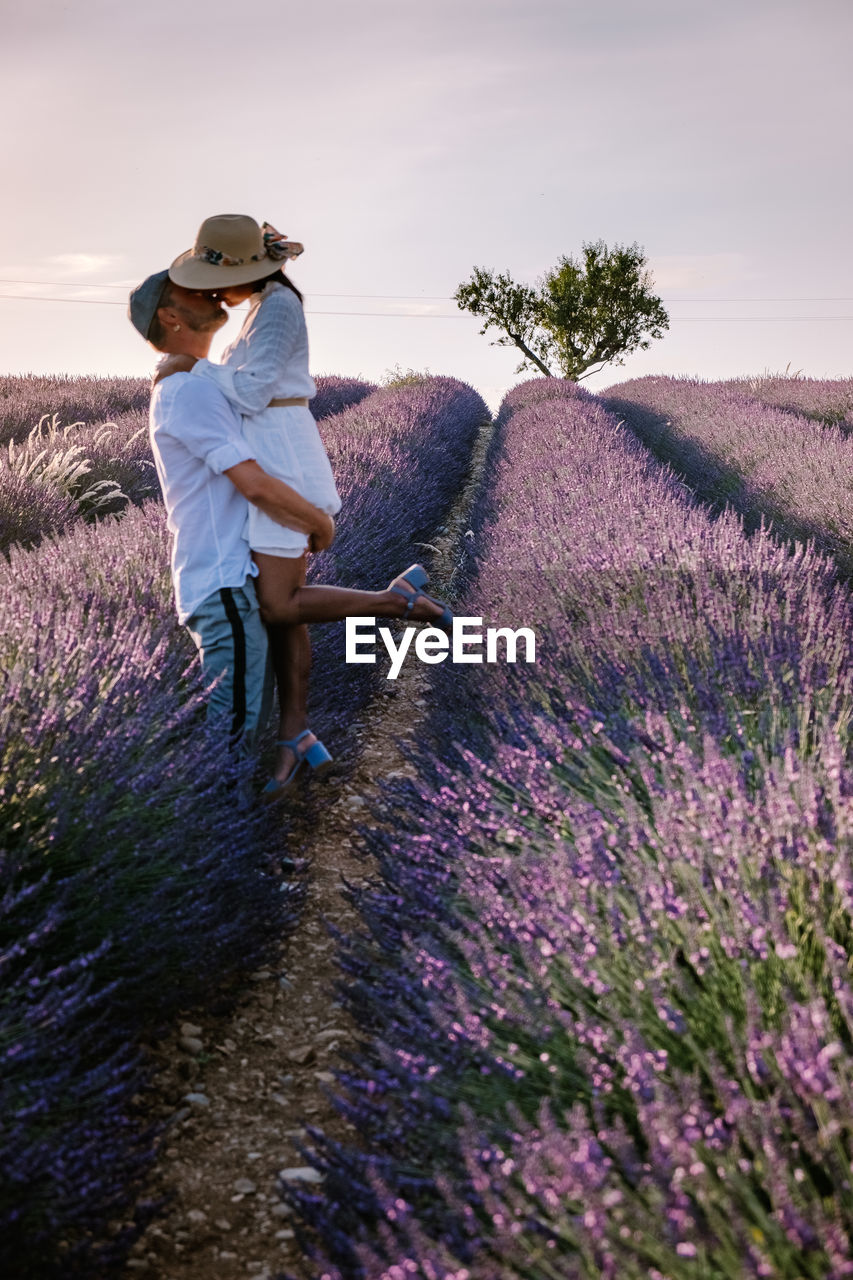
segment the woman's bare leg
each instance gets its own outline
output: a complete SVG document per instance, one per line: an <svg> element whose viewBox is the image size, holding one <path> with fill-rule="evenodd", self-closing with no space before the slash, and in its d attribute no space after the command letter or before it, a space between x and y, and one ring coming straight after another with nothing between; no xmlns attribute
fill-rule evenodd
<svg viewBox="0 0 853 1280"><path fill-rule="evenodd" d="M268 627L270 648L278 693L280 710L278 734L279 741L293 739L307 728L307 700L311 661L311 649L308 627L304 624L293 626L274 624ZM274 775L281 780L287 777L295 762L295 756L290 748L278 747ZM299 743L302 750L310 746L316 739L313 734Z"/></svg>
<svg viewBox="0 0 853 1280"><path fill-rule="evenodd" d="M365 591L322 585L304 585L306 556L295 559L272 556L259 552L252 552L259 569L258 592L262 615L267 625L278 623L292 625L343 620L349 617L400 617L406 612L406 602L396 591ZM420 597L408 616L410 621L427 621L441 616L442 609ZM389 585L400 585L406 592L412 589L398 578ZM294 565L302 567L298 574L294 570Z"/></svg>
<svg viewBox="0 0 853 1280"><path fill-rule="evenodd" d="M257 592L262 614L267 622L270 650L279 702L278 740L292 739L307 728L307 699L311 660L310 640L307 627L303 624L292 625L268 621L266 604L274 591L288 598L304 584L307 561L306 555L296 558L277 557L254 553L259 569ZM281 781L287 777L295 762L295 754L290 748L278 747L273 775ZM313 736L304 740L304 746L311 746Z"/></svg>
<svg viewBox="0 0 853 1280"><path fill-rule="evenodd" d="M401 617L406 609L406 600L390 589L375 592L306 584L307 555L291 558L252 552L258 567L257 592L262 616L268 627L270 648L280 705L279 739L292 739L307 728L307 702L311 655L307 624L363 616ZM274 774L276 778L284 781L296 761L292 749L278 747ZM420 598L408 617L417 622L440 616L440 608ZM316 740L313 735L300 744L303 750ZM405 583L400 583L404 590L410 590Z"/></svg>

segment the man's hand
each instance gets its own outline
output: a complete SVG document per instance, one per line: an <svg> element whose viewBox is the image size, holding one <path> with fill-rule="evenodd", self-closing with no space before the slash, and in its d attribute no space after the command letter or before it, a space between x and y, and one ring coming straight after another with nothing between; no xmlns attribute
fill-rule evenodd
<svg viewBox="0 0 853 1280"><path fill-rule="evenodd" d="M183 354L172 354L164 357L157 365L152 382L152 387L166 377L178 372L190 372L198 359L194 356Z"/></svg>
<svg viewBox="0 0 853 1280"><path fill-rule="evenodd" d="M290 486L265 472L254 459L248 459L229 468L223 472L247 500L284 527L293 529L308 535L310 551L322 551L332 544L335 534L335 526L330 516L306 499Z"/></svg>
<svg viewBox="0 0 853 1280"><path fill-rule="evenodd" d="M324 523L318 530L310 534L308 550L313 553L317 553L326 549L332 544L335 534L335 526L332 517L320 511L319 516Z"/></svg>

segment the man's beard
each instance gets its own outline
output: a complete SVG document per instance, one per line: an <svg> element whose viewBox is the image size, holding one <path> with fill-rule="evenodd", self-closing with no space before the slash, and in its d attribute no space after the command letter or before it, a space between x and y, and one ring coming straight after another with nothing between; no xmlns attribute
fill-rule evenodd
<svg viewBox="0 0 853 1280"><path fill-rule="evenodd" d="M214 312L206 319L200 317L195 313L179 308L180 313L187 328L194 332L203 333L215 331L227 323L228 317L227 313L220 309Z"/></svg>

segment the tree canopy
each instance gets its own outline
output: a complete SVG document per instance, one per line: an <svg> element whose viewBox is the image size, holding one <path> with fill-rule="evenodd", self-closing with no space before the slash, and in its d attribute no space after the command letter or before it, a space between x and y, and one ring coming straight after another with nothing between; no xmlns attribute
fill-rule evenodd
<svg viewBox="0 0 853 1280"><path fill-rule="evenodd" d="M493 327L501 332L492 345L515 346L524 355L517 372L534 367L546 375L581 380L609 363L624 364L624 357L639 349L647 349L669 326L669 317L660 299L652 291L652 282L645 255L639 244L610 248L602 241L583 244L581 261L565 256L533 286L515 283L509 275L476 266L470 280L460 285L453 296L460 308L484 319L481 334Z"/></svg>

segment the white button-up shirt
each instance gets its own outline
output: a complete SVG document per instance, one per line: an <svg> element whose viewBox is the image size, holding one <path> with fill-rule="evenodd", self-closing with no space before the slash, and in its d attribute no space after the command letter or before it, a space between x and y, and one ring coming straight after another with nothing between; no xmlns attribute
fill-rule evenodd
<svg viewBox="0 0 853 1280"><path fill-rule="evenodd" d="M241 417L211 381L178 372L161 380L152 391L149 426L155 463L165 501L168 527L173 536L171 571L179 620L184 623L206 598L221 588L242 586L247 576L258 574L243 534L249 505L223 471L255 456L241 432Z"/></svg>
<svg viewBox="0 0 853 1280"><path fill-rule="evenodd" d="M202 359L193 368L193 375L214 381L235 407L247 418L261 413L274 397L300 397L313 398L316 394L316 385L309 372L309 355L307 331L302 305L290 289L276 281L269 281L264 288L251 295L249 311L237 337L223 352L221 365Z"/></svg>

